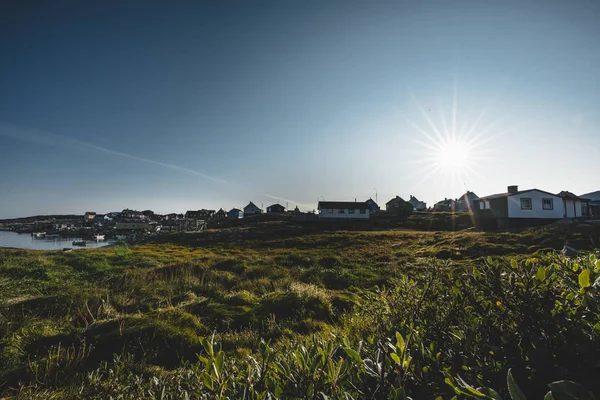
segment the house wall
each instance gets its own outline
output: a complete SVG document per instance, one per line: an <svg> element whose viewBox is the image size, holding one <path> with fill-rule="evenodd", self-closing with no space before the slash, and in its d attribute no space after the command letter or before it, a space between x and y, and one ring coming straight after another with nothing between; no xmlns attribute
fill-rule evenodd
<svg viewBox="0 0 600 400"><path fill-rule="evenodd" d="M536 191L529 191L508 197L507 196L508 216L510 218L524 218L547 219L562 219L564 212L562 200L560 197ZM521 210L521 198L532 198L532 210ZM553 198L553 210L544 210L542 206L542 198Z"/></svg>
<svg viewBox="0 0 600 400"><path fill-rule="evenodd" d="M582 217L582 212L581 201L577 200L569 199L563 199L563 216L566 218L578 218Z"/></svg>
<svg viewBox="0 0 600 400"><path fill-rule="evenodd" d="M370 214L369 209L365 210L365 214L361 214L359 209L355 209L354 214L350 214L348 209L344 209L344 213L339 213L340 209L333 209L331 214L327 211L330 209L320 209L319 212L319 217L323 219L368 219Z"/></svg>

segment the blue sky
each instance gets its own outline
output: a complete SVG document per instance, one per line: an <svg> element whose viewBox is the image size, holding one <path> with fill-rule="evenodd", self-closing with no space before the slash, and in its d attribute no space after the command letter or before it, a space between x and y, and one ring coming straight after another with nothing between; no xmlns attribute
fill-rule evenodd
<svg viewBox="0 0 600 400"><path fill-rule="evenodd" d="M459 196L466 188L480 195L502 192L510 184L556 192L565 189L579 194L600 189L600 73L600 5L593 1L394 1L152 2L28 2L8 0L0 8L0 218L55 213L107 212L128 207L168 212L192 209L243 206L251 200L265 206L277 201L313 210L320 195L329 200L364 200L377 194L381 204L397 194L408 199L410 193L428 202ZM448 161L447 146L452 136L461 150L460 162Z"/></svg>

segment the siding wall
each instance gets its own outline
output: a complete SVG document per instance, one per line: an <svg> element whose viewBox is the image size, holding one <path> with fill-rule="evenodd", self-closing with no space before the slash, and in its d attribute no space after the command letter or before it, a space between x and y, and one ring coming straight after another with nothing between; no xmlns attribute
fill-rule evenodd
<svg viewBox="0 0 600 400"><path fill-rule="evenodd" d="M361 214L359 209L354 211L354 214L348 214L349 209L344 209L344 213L340 213L338 209L333 209L333 213L328 213L328 209L320 209L319 212L319 218L326 219L369 219L369 210L365 210L365 214Z"/></svg>
<svg viewBox="0 0 600 400"><path fill-rule="evenodd" d="M582 217L581 201L569 199L564 199L563 202L563 215L567 218L578 218ZM564 214L565 212L565 205L566 207L566 215Z"/></svg>
<svg viewBox="0 0 600 400"><path fill-rule="evenodd" d="M527 192L507 197L508 215L509 218L525 218L548 219L559 219L563 218L564 212L563 203L560 197L536 191ZM532 210L521 210L521 198L530 198L532 202ZM542 198L553 198L553 210L544 210L542 206Z"/></svg>

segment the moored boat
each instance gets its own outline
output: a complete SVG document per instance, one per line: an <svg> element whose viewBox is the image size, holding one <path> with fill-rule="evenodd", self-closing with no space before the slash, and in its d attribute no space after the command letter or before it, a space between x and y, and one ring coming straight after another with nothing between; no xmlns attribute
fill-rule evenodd
<svg viewBox="0 0 600 400"><path fill-rule="evenodd" d="M84 246L84 247L86 246L86 242L84 241L73 241L72 244L74 246Z"/></svg>
<svg viewBox="0 0 600 400"><path fill-rule="evenodd" d="M95 240L98 241L103 241L105 239L105 235L102 235L99 234L95 235Z"/></svg>

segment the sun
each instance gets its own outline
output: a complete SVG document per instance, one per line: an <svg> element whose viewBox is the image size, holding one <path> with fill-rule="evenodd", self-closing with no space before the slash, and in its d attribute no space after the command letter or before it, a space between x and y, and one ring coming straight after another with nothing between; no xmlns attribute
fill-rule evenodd
<svg viewBox="0 0 600 400"><path fill-rule="evenodd" d="M493 148L489 147L490 142L499 136L496 121L482 126L482 122L490 106L485 107L482 113L474 119L464 120L458 116L457 97L458 88L455 84L451 110L444 110L438 98L438 110L423 107L413 94L411 95L416 106L423 119L420 124L404 115L404 119L412 129L413 141L418 146L413 151L414 159L410 161L419 167L418 172L419 184L432 178L438 183L460 190L476 179L485 179L480 172L483 164L493 158ZM451 114L449 119L446 114Z"/></svg>
<svg viewBox="0 0 600 400"><path fill-rule="evenodd" d="M436 156L439 166L445 168L449 168L461 170L470 164L470 151L469 146L465 143L457 141L443 141L442 143L438 143L437 147Z"/></svg>

